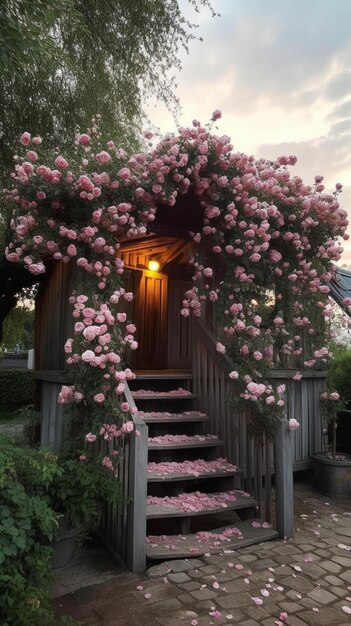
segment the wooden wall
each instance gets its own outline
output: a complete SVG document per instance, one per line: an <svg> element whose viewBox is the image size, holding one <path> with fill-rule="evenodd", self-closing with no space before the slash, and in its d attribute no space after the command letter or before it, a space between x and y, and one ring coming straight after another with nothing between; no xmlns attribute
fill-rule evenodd
<svg viewBox="0 0 351 626"><path fill-rule="evenodd" d="M192 283L188 281L174 280L169 280L168 310L168 339L167 362L167 367L171 369L191 369L191 355L192 351L191 330L191 318L184 318L180 313L185 291L191 288Z"/></svg>

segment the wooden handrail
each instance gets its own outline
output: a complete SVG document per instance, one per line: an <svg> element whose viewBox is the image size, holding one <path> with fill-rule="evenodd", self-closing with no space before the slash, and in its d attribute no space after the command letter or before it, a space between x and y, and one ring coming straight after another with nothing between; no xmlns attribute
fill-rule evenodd
<svg viewBox="0 0 351 626"><path fill-rule="evenodd" d="M194 325L196 324L197 329L202 338L205 345L211 355L221 368L227 376L234 368L235 370L235 365L227 355L221 353L216 350L216 338L213 332L204 324L202 320L194 317L193 320Z"/></svg>
<svg viewBox="0 0 351 626"><path fill-rule="evenodd" d="M134 425L134 430L130 436L130 448L128 472L128 494L124 494L131 500L128 505L127 528L127 564L130 570L134 572L140 572L145 570L146 564L146 516L147 482L148 444L148 427L138 414L136 405L127 381L125 381L124 397L133 411L131 414Z"/></svg>

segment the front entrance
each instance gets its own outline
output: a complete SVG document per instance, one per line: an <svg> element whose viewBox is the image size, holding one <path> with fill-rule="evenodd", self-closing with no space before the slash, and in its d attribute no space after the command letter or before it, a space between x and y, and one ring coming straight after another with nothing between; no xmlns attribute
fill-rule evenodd
<svg viewBox="0 0 351 626"><path fill-rule="evenodd" d="M141 369L164 369L167 365L167 295L168 279L166 275L145 270L141 272L139 285L136 294L134 313L134 318L137 329L136 336L139 345L135 355L135 362L134 367Z"/></svg>
<svg viewBox="0 0 351 626"><path fill-rule="evenodd" d="M146 238L121 243L120 253L126 267L125 278L127 291L132 291L135 297L128 310L128 318L134 321L137 328L135 335L139 347L132 355L131 368L139 370L186 369L191 367L191 351L190 320L180 316L185 291L192 285L187 256L183 254L186 242L170 237L150 236ZM161 270L151 272L148 268L151 259L157 262Z"/></svg>

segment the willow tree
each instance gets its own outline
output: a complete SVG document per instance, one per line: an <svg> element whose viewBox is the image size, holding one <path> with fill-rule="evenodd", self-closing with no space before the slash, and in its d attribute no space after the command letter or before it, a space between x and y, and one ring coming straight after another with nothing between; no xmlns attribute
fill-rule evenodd
<svg viewBox="0 0 351 626"><path fill-rule="evenodd" d="M196 24L190 22L184 15L185 6L176 0L57 0L49 3L45 0L3 0L0 16L0 149L2 154L3 174L11 168L13 151L20 133L24 128L34 134L40 134L51 147L68 145L77 125L82 129L88 126L93 115L100 112L110 136L118 140L123 137L123 146L135 148L143 119L146 96L152 95L165 102L174 109L178 104L174 94L175 70L180 68L180 53L182 48L188 50L189 43L195 36ZM187 0L197 12L203 5L215 15L209 0Z"/></svg>

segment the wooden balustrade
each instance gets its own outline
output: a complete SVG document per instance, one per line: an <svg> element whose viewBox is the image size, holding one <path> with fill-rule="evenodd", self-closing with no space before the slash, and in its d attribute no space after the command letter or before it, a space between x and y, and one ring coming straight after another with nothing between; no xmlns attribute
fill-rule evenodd
<svg viewBox="0 0 351 626"><path fill-rule="evenodd" d="M146 532L147 467L148 443L148 427L138 415L132 413L132 419L134 423L134 431L130 435L123 438L120 451L121 460L116 477L122 487L122 492L125 500L115 514L109 505L105 504L101 519L101 535L111 551L125 562L130 570L136 572L145 570L146 560L145 540ZM126 381L124 395L131 409L137 409L128 385ZM135 431L140 435L136 436Z"/></svg>
<svg viewBox="0 0 351 626"><path fill-rule="evenodd" d="M245 408L239 400L239 389L237 384L229 378L229 373L235 368L230 359L224 354L217 352L215 337L206 325L201 321L196 319L193 325L193 377L194 393L199 394L199 408L207 413L210 418L210 431L214 433L225 442L225 455L229 461L235 464L243 470L239 487L253 495L259 503L259 515L263 521L273 522L272 495L271 487L273 471L273 439L269 432L262 427L259 434L254 432L252 425L252 417L249 406Z"/></svg>

